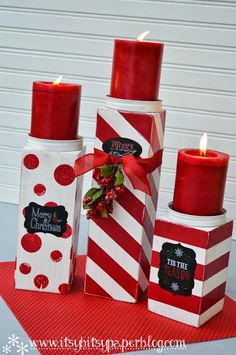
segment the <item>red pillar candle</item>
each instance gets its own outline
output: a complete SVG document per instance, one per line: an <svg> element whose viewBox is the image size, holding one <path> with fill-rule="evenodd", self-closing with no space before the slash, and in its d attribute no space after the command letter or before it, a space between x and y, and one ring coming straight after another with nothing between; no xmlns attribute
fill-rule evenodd
<svg viewBox="0 0 236 355"><path fill-rule="evenodd" d="M183 149L178 152L177 168L173 204L173 209L179 212L187 214L205 216L222 214L225 185L227 174L229 155L219 152L211 150L206 150L204 156L199 149Z"/></svg>
<svg viewBox="0 0 236 355"><path fill-rule="evenodd" d="M45 139L58 140L73 140L78 138L77 135L78 123L80 106L81 86L75 84L43 82L33 82L32 108L31 129L30 134L32 137Z"/></svg>
<svg viewBox="0 0 236 355"><path fill-rule="evenodd" d="M132 100L148 100L153 101L158 99L159 85L160 80L163 51L164 46L162 43L146 42L138 40L134 41L117 39L115 42L113 58L112 75L110 90L110 96L116 98Z"/></svg>

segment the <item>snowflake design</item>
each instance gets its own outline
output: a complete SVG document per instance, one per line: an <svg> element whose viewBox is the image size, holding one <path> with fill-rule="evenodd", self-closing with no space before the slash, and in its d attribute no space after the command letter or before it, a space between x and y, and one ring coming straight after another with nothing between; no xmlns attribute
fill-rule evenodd
<svg viewBox="0 0 236 355"><path fill-rule="evenodd" d="M178 247L178 248L175 249L175 255L178 257L182 257L183 255L183 250L182 249Z"/></svg>
<svg viewBox="0 0 236 355"><path fill-rule="evenodd" d="M17 346L18 350L17 348L17 353L20 353L21 355L25 355L25 351L26 353L30 350L26 349L28 348L28 345L26 344L23 343L25 342L20 342L19 346L18 344Z"/></svg>
<svg viewBox="0 0 236 355"><path fill-rule="evenodd" d="M172 282L171 285L171 289L175 292L177 292L179 290L179 286L176 282Z"/></svg>
<svg viewBox="0 0 236 355"><path fill-rule="evenodd" d="M13 334L7 338L10 340L8 340L8 344L9 344L13 347L14 347L19 343L18 339L19 341L19 337L14 334Z"/></svg>
<svg viewBox="0 0 236 355"><path fill-rule="evenodd" d="M11 346L7 344L6 345L2 347L2 352L6 354L10 353L11 351Z"/></svg>

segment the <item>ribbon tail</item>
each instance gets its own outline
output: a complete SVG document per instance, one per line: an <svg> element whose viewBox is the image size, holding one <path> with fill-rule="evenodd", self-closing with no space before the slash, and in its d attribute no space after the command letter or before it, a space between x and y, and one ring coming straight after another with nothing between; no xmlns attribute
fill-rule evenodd
<svg viewBox="0 0 236 355"><path fill-rule="evenodd" d="M161 166L162 162L163 150L160 150L155 153L154 154L152 157L148 158L136 158L139 160L139 164L142 166L146 173L146 174L150 174L152 172L157 168L160 166Z"/></svg>
<svg viewBox="0 0 236 355"><path fill-rule="evenodd" d="M74 168L75 176L79 176L84 174L93 169L94 169L94 154L90 153L78 158L75 162Z"/></svg>
<svg viewBox="0 0 236 355"><path fill-rule="evenodd" d="M148 179L146 173L142 167L134 156L126 155L128 156L123 157L123 159L122 163L124 171L129 179L134 189L137 189L149 195L151 195L151 191Z"/></svg>

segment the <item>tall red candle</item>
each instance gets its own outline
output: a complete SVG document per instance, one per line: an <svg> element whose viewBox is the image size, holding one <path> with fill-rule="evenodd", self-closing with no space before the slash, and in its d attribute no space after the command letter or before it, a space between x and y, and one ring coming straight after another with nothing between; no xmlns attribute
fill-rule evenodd
<svg viewBox="0 0 236 355"><path fill-rule="evenodd" d="M117 39L115 42L113 58L112 74L110 90L110 96L117 98L133 100L157 100L158 96L162 62L163 50L164 45L161 43L157 43L153 42L124 40Z"/></svg>
<svg viewBox="0 0 236 355"><path fill-rule="evenodd" d="M49 82L33 82L32 108L31 129L30 133L31 137L55 140L73 140L78 138L77 135L79 114L80 108L81 85L62 83L57 84Z"/></svg>
<svg viewBox="0 0 236 355"><path fill-rule="evenodd" d="M222 213L225 187L229 157L229 155L220 152L209 150L207 150L204 156L202 156L199 149L183 149L178 152L177 168L173 204L173 209L179 212L187 214L204 216L217 215Z"/></svg>

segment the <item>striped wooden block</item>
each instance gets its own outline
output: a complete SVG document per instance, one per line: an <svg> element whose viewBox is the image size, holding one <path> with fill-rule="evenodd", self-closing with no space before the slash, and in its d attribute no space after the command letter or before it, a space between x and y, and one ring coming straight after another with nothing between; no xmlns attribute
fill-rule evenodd
<svg viewBox="0 0 236 355"><path fill-rule="evenodd" d="M231 241L233 221L228 219L224 224L217 227L209 228L195 228L171 221L168 216L164 216L156 220L153 244L148 299L148 307L150 311L193 326L199 327L216 314L223 308ZM196 261L192 260L193 254Z"/></svg>
<svg viewBox="0 0 236 355"><path fill-rule="evenodd" d="M119 195L114 204L114 213L108 218L97 218L90 222L89 227L88 254L86 268L85 292L91 294L129 302L135 303L141 295L147 288L150 269L151 249L157 204L160 175L160 167L148 176L152 194L151 197L138 190L134 190L126 175L124 180L125 191ZM103 108L98 111L95 148L101 150L104 142L112 138L128 138L138 143L142 148L141 158L147 158L163 148L163 140L165 121L165 111L154 114L126 112L110 108Z"/></svg>

